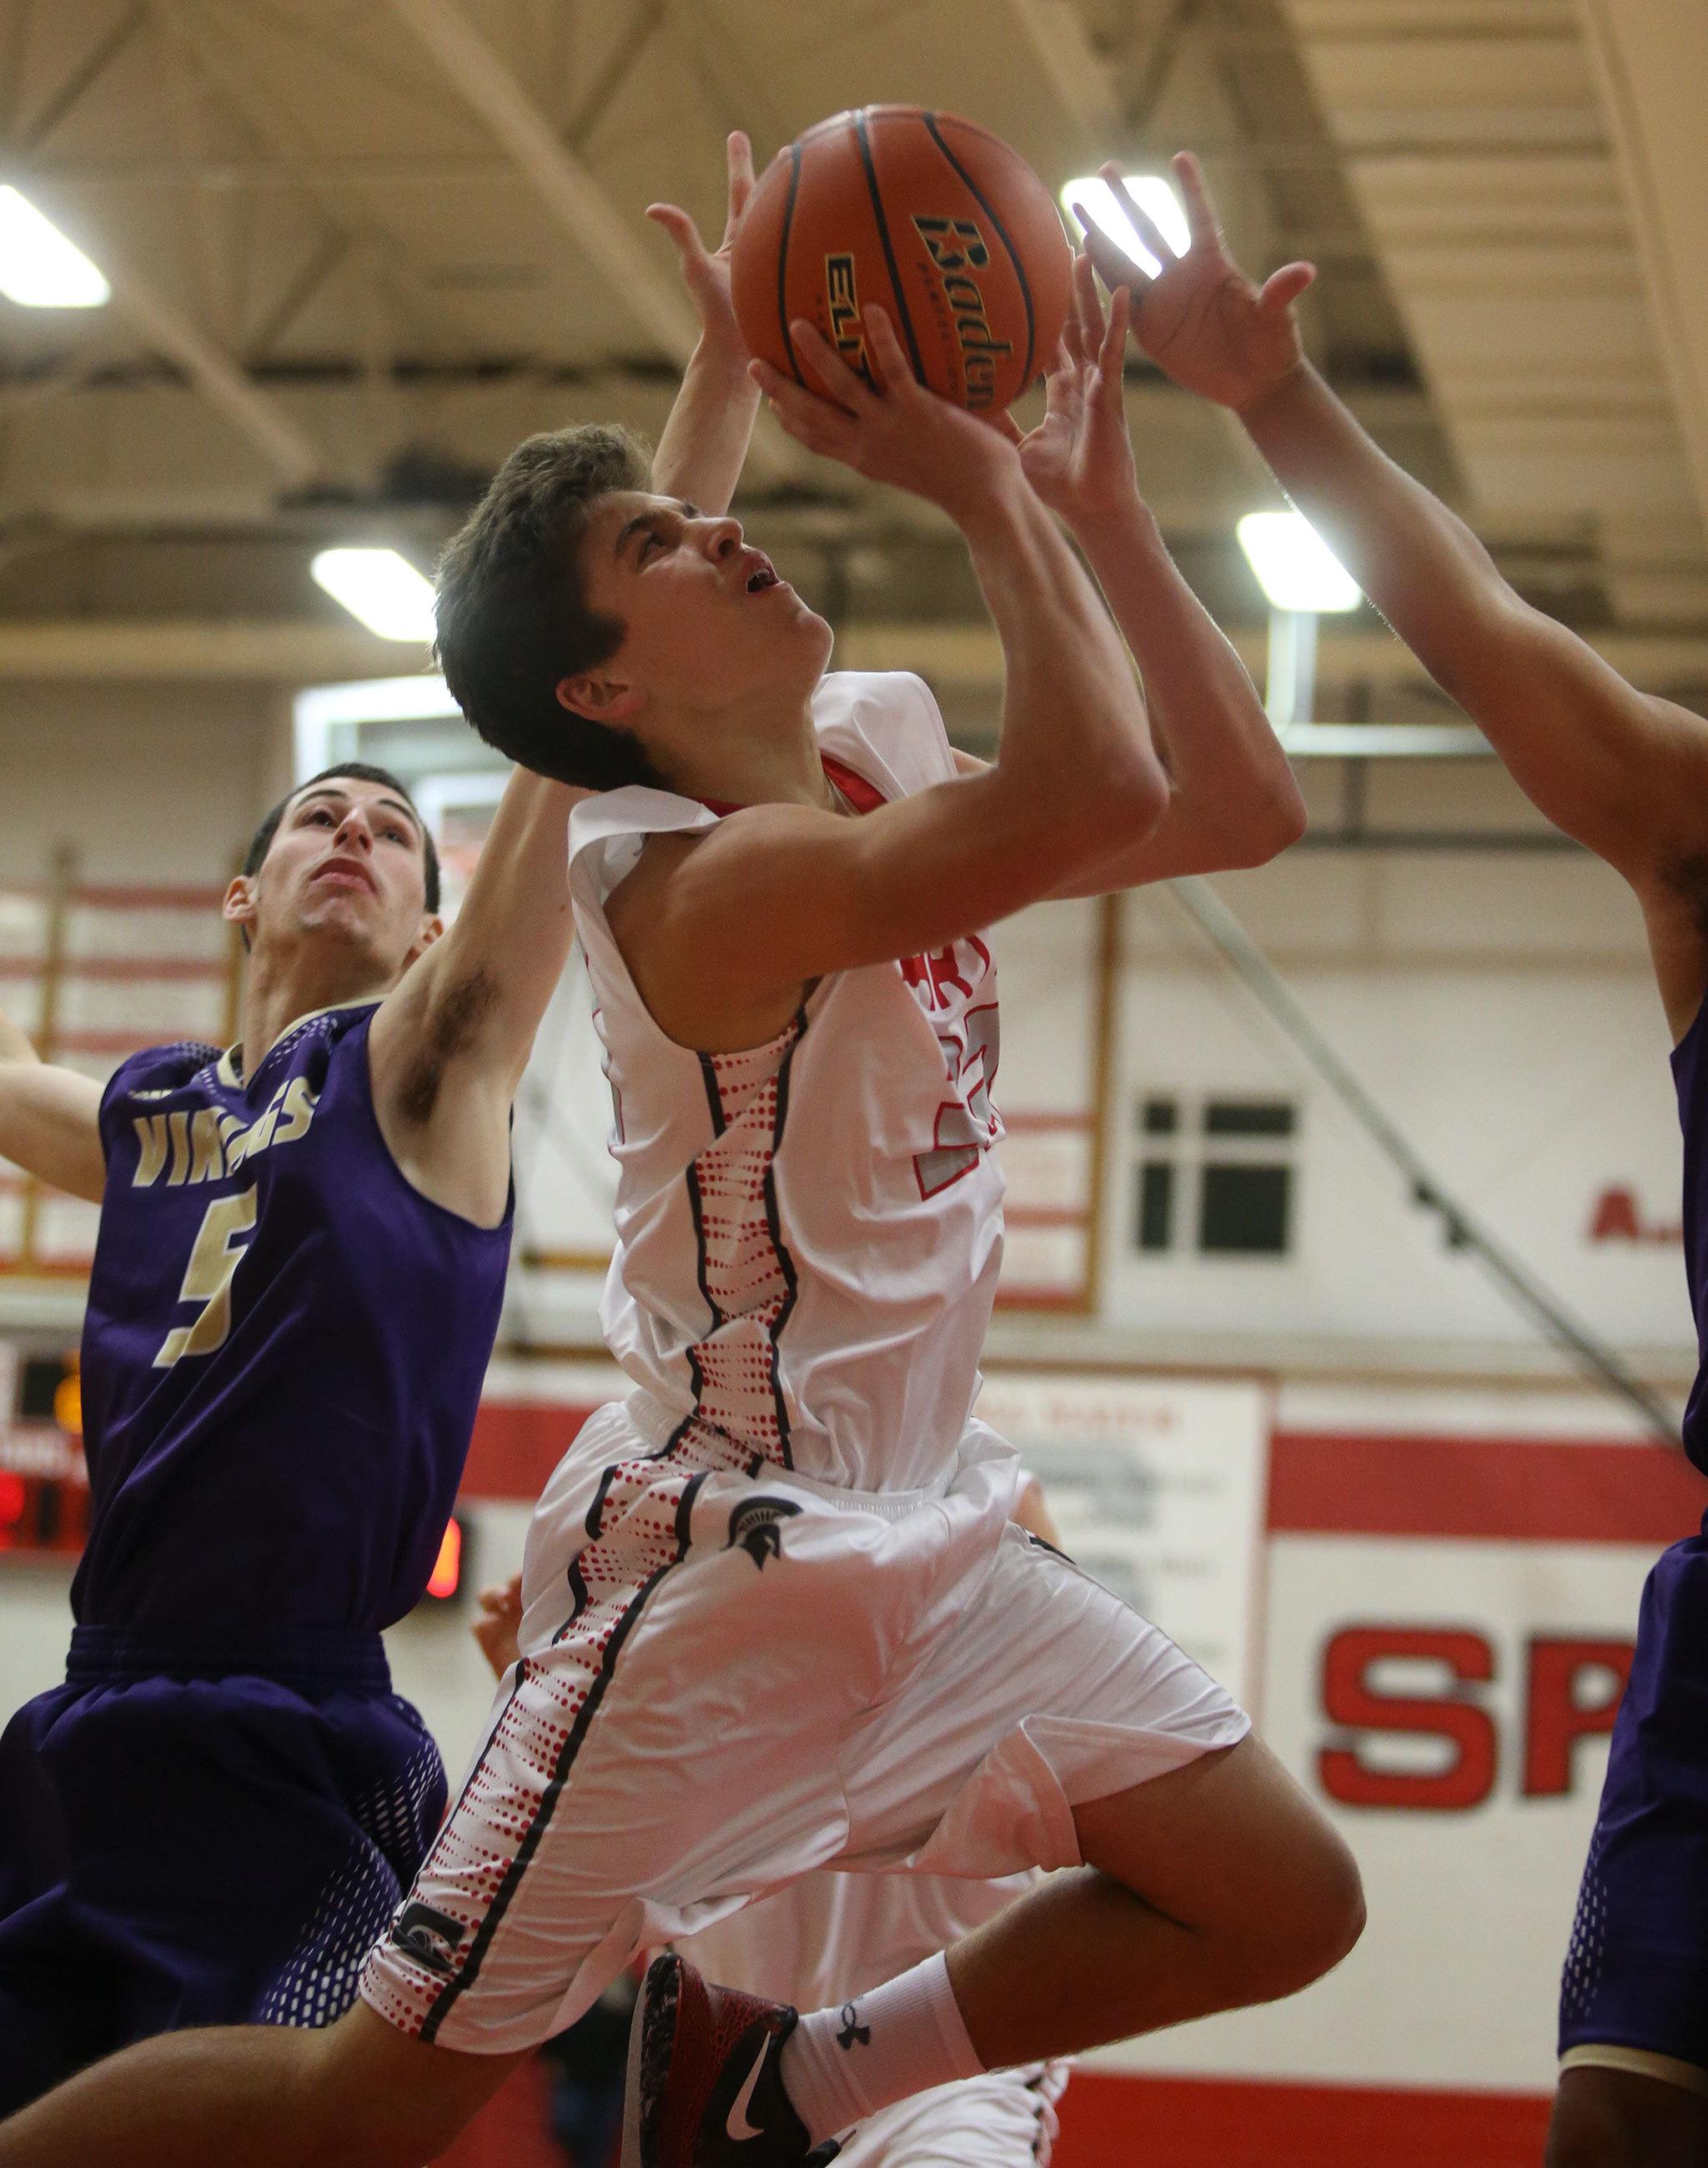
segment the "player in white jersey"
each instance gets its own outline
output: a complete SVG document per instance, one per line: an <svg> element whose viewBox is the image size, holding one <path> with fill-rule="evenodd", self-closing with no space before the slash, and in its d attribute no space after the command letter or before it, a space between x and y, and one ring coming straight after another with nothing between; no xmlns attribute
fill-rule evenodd
<svg viewBox="0 0 1708 2168"><path fill-rule="evenodd" d="M518 2059L572 2020L631 1957L821 1866L893 1866L972 1878L1063 1868L976 1933L872 1991L807 2014L709 1985L673 1955L654 1963L638 2011L624 2153L631 2168L802 2162L848 2125L931 2086L1292 1991L1339 1960L1362 1924L1358 1873L1344 1847L1217 1686L1143 1619L1008 1522L1015 1457L971 1411L1001 1246L989 924L1033 901L1265 858L1299 833L1303 810L1249 680L1171 566L1132 485L1120 403L1121 306L1055 375L1050 418L1024 446L917 387L881 311L865 327L884 392L856 379L806 324L795 336L837 404L766 374L763 388L801 441L935 503L963 534L1003 642L1008 672L1000 756L989 769L957 757L917 679L822 679L832 634L730 520L655 493L626 439L586 429L520 446L441 566L438 624L447 678L481 731L529 764L599 790L572 821L571 890L617 1098L618 1243L604 1317L635 1390L589 1420L541 1499L525 1556L521 1655L430 1858L364 1973L362 2006L321 2036L189 2035L117 2059L0 2131L0 2168L189 2168L313 2161L402 2168L432 2158ZM1047 505L1067 514L1147 678L1149 713L1125 651Z"/></svg>
<svg viewBox="0 0 1708 2168"><path fill-rule="evenodd" d="M677 1947L704 1974L758 1997L808 2009L864 1995L992 1919L1032 1884L1030 1874L982 1882L916 1873L854 1873L825 1869L806 1875L686 1938ZM891 2104L863 2123L838 2156L846 2168L1046 2168L1057 2129L1056 2109L1068 2079L1065 2063L1044 2061L961 2079ZM474 1636L500 1678L519 1658L520 1575L506 1585L482 1590ZM1059 1548L1059 1536L1036 1478L1022 1475L1011 1517L1021 1528Z"/></svg>

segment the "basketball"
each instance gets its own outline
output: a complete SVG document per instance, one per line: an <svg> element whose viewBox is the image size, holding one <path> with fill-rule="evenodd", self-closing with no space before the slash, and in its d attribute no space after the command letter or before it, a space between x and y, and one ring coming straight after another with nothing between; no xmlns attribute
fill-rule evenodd
<svg viewBox="0 0 1708 2168"><path fill-rule="evenodd" d="M850 109L820 122L779 153L760 178L732 249L733 307L751 352L816 392L825 389L797 359L789 328L791 319L808 319L868 382L878 381L866 349L861 311L874 301L887 309L918 380L946 400L977 412L1002 411L1049 366L1067 316L1072 255L1050 191L1019 153L989 131L950 114L895 104Z"/></svg>

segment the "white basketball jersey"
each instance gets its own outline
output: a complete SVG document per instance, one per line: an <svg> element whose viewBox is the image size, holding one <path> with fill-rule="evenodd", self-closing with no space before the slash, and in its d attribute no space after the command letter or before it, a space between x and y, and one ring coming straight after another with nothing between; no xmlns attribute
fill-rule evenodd
<svg viewBox="0 0 1708 2168"><path fill-rule="evenodd" d="M987 940L971 934L939 953L836 973L820 980L786 1030L767 1044L732 1055L700 1055L665 1037L638 997L606 922L603 906L652 833L707 830L720 816L695 800L631 786L584 800L570 826L571 891L615 1105L616 1247L600 1310L606 1340L625 1371L726 1455L727 1439L809 1478L862 1490L928 1487L951 1462L979 1384L976 1365L1000 1270L1003 1179L992 1146L1002 1132L991 1098L999 1045L995 967ZM891 800L955 777L954 759L934 699L912 675L836 673L822 680L812 709L828 771L855 804Z"/></svg>

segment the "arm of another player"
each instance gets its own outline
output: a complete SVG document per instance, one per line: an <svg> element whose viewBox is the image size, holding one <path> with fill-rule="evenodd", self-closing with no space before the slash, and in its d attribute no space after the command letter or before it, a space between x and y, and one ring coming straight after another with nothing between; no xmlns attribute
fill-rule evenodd
<svg viewBox="0 0 1708 2168"><path fill-rule="evenodd" d="M1134 287L1134 337L1174 381L1233 409L1287 492L1324 534L1370 598L1440 686L1472 716L1538 810L1621 872L1642 900L1668 1012L1680 1033L1699 1007L1708 978L1708 936L1701 928L1702 859L1708 853L1708 725L1684 709L1631 688L1581 639L1519 598L1466 525L1384 454L1304 358L1292 306L1314 274L1306 263L1284 266L1259 290L1231 259L1197 162L1184 153L1174 162L1189 217L1190 247L1178 260L1136 205L1123 205L1164 269L1152 280L1099 236L1087 241L1104 280Z"/></svg>
<svg viewBox="0 0 1708 2168"><path fill-rule="evenodd" d="M24 1032L0 1013L0 1156L57 1188L98 1204L104 1193L105 1164L98 1122L102 1093L98 1084L73 1071L42 1062Z"/></svg>
<svg viewBox="0 0 1708 2168"><path fill-rule="evenodd" d="M701 332L652 460L655 489L715 513L726 510L740 480L761 395L749 374L749 359L731 300L730 256L754 184L752 151L748 136L737 130L727 138L727 215L724 235L716 252L707 251L691 215L674 205L654 204L646 215L665 230L677 248L682 274L700 317Z"/></svg>
<svg viewBox="0 0 1708 2168"><path fill-rule="evenodd" d="M521 1577L519 1572L506 1584L492 1586L480 1591L477 1599L482 1614L471 1625L471 1634L497 1677L501 1677L519 1657L519 1634L522 1615Z"/></svg>
<svg viewBox="0 0 1708 2168"><path fill-rule="evenodd" d="M519 770L510 778L455 926L420 959L375 1019L370 1045L376 1107L395 1156L423 1193L483 1224L494 1224L503 1211L509 1179L508 1125L511 1105L546 1005L567 962L573 937L567 884L567 816L583 792ZM723 242L716 257L706 252L689 215L670 205L650 210L674 240L704 327L654 458L657 486L714 509L726 506L740 475L758 397L729 301L728 252L753 187L751 151L744 134L729 138L729 215Z"/></svg>
<svg viewBox="0 0 1708 2168"><path fill-rule="evenodd" d="M1289 763L1242 662L1176 568L1137 487L1126 423L1122 375L1129 297L1119 289L1106 321L1088 257L1075 262L1075 303L1061 359L1049 380L1046 418L1020 445L1021 465L1038 496L1063 518L1080 545L1140 668L1153 735L1170 778L1167 810L1150 834L1132 840L1089 879L1071 884L1062 894L1089 894L1164 879L1263 863L1297 839L1306 826L1306 811Z"/></svg>
<svg viewBox="0 0 1708 2168"><path fill-rule="evenodd" d="M869 310L866 335L886 390L879 394L854 375L807 322L792 326L797 349L842 403L818 399L759 363L754 368L785 429L806 446L936 502L961 529L1003 645L1007 676L1001 758L980 775L935 786L852 821L805 805L758 805L726 817L701 842L653 848L629 883L616 933L656 1018L696 1045L822 974L934 948L1051 892L1154 822L1166 798L1167 780L1148 743L1140 689L1106 613L1051 518L1025 482L1013 441L914 384L886 316ZM702 959L718 957L717 986L709 991Z"/></svg>
<svg viewBox="0 0 1708 2168"><path fill-rule="evenodd" d="M1050 1509L1041 1481L1035 1475L1024 1472L1009 1517L1020 1528L1061 1552L1063 1548L1062 1534Z"/></svg>
<svg viewBox="0 0 1708 2168"><path fill-rule="evenodd" d="M541 1018L568 959L573 933L567 883L567 824L572 808L585 792L519 768L509 778L455 924L421 955L381 1005L370 1032L370 1063L375 1111L388 1145L406 1176L423 1194L483 1226L496 1225L503 1218L509 1187L509 1112Z"/></svg>

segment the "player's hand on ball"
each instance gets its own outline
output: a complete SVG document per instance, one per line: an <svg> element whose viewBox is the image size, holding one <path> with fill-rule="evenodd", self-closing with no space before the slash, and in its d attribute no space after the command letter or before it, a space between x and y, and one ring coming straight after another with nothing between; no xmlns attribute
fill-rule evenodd
<svg viewBox="0 0 1708 2168"><path fill-rule="evenodd" d="M667 232L677 248L683 276L699 312L704 342L726 353L735 366L745 368L749 357L732 306L730 260L736 237L755 186L752 148L748 135L737 130L727 137L727 215L722 240L716 252L708 252L693 217L681 207L660 202L648 205L646 215Z"/></svg>
<svg viewBox="0 0 1708 2168"><path fill-rule="evenodd" d="M954 518L972 510L1018 476L1015 429L1004 415L995 427L923 388L915 380L887 312L875 304L861 311L867 347L882 388L879 391L857 374L810 322L798 319L789 327L796 355L830 394L820 398L762 360L752 364L753 373L785 431L809 449L838 460L871 479L898 486L938 504Z"/></svg>
<svg viewBox="0 0 1708 2168"><path fill-rule="evenodd" d="M1201 169L1192 154L1182 152L1172 161L1185 206L1190 243L1186 252L1177 257L1157 226L1128 194L1117 168L1109 163L1099 170L1120 209L1163 268L1150 275L1075 207L1093 262L1110 291L1124 287L1132 294L1131 329L1137 345L1173 380L1186 389L1238 411L1274 388L1301 365L1303 352L1293 305L1315 278L1314 267L1301 261L1286 264L1258 287L1232 259Z"/></svg>
<svg viewBox="0 0 1708 2168"><path fill-rule="evenodd" d="M496 1675L500 1676L519 1659L519 1635L522 1613L519 1573L507 1584L483 1588L477 1598L482 1614L471 1623L471 1634Z"/></svg>
<svg viewBox="0 0 1708 2168"><path fill-rule="evenodd" d="M1024 473L1038 497L1072 525L1096 518L1136 496L1136 487L1124 403L1123 364L1130 309L1129 291L1118 286L1106 320L1090 259L1082 253L1074 264L1074 303L1053 368L1046 379L1046 419L1019 441L1019 456Z"/></svg>

